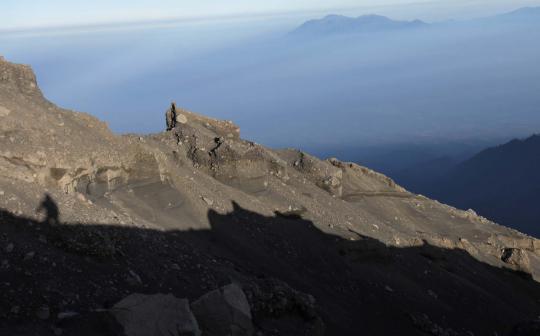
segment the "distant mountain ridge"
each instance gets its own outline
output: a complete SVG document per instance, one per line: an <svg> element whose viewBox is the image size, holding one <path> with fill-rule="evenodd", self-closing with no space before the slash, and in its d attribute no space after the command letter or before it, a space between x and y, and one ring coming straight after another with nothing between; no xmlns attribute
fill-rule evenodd
<svg viewBox="0 0 540 336"><path fill-rule="evenodd" d="M495 17L497 18L518 19L529 19L536 18L536 19L540 18L540 7L523 7L508 13L502 14Z"/></svg>
<svg viewBox="0 0 540 336"><path fill-rule="evenodd" d="M383 16L374 14L355 17L350 17L342 15L331 14L319 19L308 20L290 33L294 35L309 35L313 36L364 33L370 33L405 30L432 26L433 25L417 19L410 21L396 20ZM521 23L533 21L540 23L540 7L523 7L510 12L488 17L481 19L474 19L471 21L509 23ZM458 23L461 21L450 21L453 23Z"/></svg>
<svg viewBox="0 0 540 336"><path fill-rule="evenodd" d="M436 176L411 179L415 176L410 174L403 178L398 178L398 182L409 179L407 187L416 192L423 193L440 201L464 209L471 208L481 215L505 225L536 236L540 236L540 173L540 135L534 135L522 140L516 139L499 146L489 148L482 151L471 158L452 167L452 163L448 162L444 170L439 166L440 175Z"/></svg>
<svg viewBox="0 0 540 336"><path fill-rule="evenodd" d="M355 33L372 33L376 32L396 30L416 28L427 26L428 24L420 20L408 21L396 21L384 16L376 15L365 15L354 18L341 15L329 15L323 18L307 21L291 33L298 35L342 34Z"/></svg>

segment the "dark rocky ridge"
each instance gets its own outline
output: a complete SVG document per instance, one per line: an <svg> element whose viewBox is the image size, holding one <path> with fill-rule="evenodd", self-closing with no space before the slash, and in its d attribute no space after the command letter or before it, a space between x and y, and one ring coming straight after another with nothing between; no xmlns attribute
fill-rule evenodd
<svg viewBox="0 0 540 336"><path fill-rule="evenodd" d="M233 282L240 284L247 297L252 314L254 330L265 335L311 335L324 332L329 335L390 335L488 335L509 333L514 325L532 321L540 314L539 241L476 216L408 192L386 177L361 166L332 159L324 161L294 150L272 150L240 138L238 128L230 122L220 121L181 110L183 122L170 132L144 136L115 136L104 124L90 116L58 108L44 99L29 68L0 61L0 248L0 334L43 335L59 333L81 335L81 328L89 335L118 334L117 325L107 317L111 307L131 293L168 294L194 302L204 294ZM48 193L48 219L36 210ZM68 312L77 312L76 317L64 318Z"/></svg>
<svg viewBox="0 0 540 336"><path fill-rule="evenodd" d="M507 226L532 235L540 237L540 211L538 207L540 178L538 174L540 167L540 136L534 135L525 139L520 140L516 139L502 145L486 149L460 163L439 162L431 170L437 169L437 174L430 175L426 174L422 175L421 166L415 167L395 177L411 189L456 207L473 209L480 214ZM422 165L427 170L431 169L426 165Z"/></svg>

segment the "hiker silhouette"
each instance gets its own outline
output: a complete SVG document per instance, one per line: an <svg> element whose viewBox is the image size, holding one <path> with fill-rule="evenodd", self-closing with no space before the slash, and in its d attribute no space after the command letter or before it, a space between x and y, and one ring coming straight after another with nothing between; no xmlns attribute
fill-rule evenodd
<svg viewBox="0 0 540 336"><path fill-rule="evenodd" d="M176 122L177 115L176 106L175 102L172 102L170 107L166 112L166 121L167 131L169 131L175 128L177 120Z"/></svg>
<svg viewBox="0 0 540 336"><path fill-rule="evenodd" d="M48 224L49 225L55 225L59 223L59 209L56 203L52 197L48 194L45 194L45 195L40 205L37 210L38 210L38 212L44 211L46 216L44 223Z"/></svg>

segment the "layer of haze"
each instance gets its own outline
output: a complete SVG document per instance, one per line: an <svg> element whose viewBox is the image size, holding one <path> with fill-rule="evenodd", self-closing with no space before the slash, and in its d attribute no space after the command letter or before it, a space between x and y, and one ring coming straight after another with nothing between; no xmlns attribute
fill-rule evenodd
<svg viewBox="0 0 540 336"><path fill-rule="evenodd" d="M45 1L25 0L3 0L0 4L0 11L4 14L0 23L0 29L45 26L61 26L143 20L153 20L167 18L190 18L234 16L256 13L267 13L303 11L365 6L379 6L423 2L438 2L431 0L335 0L330 3L324 0L275 0L269 1L235 0L220 1L210 0L117 0L113 1L107 0L82 1L76 0L49 0Z"/></svg>
<svg viewBox="0 0 540 336"><path fill-rule="evenodd" d="M45 1L27 0L1 0L0 5L2 16L0 23L0 30L28 28L36 27L82 25L154 20L176 18L204 18L279 13L308 12L318 12L348 11L350 15L356 12L375 11L379 14L390 15L396 18L415 16L420 19L431 20L459 19L492 14L519 7L540 5L540 0L374 0L335 0L331 2L324 0L275 0L269 1L235 0L222 1L208 0L96 0L92 1L70 0L49 0Z"/></svg>
<svg viewBox="0 0 540 336"><path fill-rule="evenodd" d="M288 34L307 19L324 16L315 11L325 3L310 1L312 12L236 18L55 30L0 33L0 52L13 62L32 64L47 97L62 106L90 113L107 121L116 132L156 132L164 129L164 111L173 99L182 107L219 118L232 120L241 126L243 137L272 146L302 147L325 154L340 148L354 151L361 147L384 146L399 144L486 144L537 132L540 126L540 66L540 29L531 29L530 24L505 24L496 20L452 22L431 25L427 29L335 36L302 37ZM422 4L377 7L376 12L399 18L434 20L456 13L456 17L487 16L498 10L512 10L535 1L432 1ZM9 24L27 26L16 12L23 0L2 2L1 7L12 5L16 14ZM228 13L254 11L247 1L235 1ZM277 12L286 9L285 2L277 1L257 8ZM356 15L372 13L373 9L350 8L343 14ZM306 8L308 1L297 1L295 9ZM351 6L353 1L344 1L335 5ZM191 15L198 15L196 8L193 4ZM222 13L217 6L213 14Z"/></svg>

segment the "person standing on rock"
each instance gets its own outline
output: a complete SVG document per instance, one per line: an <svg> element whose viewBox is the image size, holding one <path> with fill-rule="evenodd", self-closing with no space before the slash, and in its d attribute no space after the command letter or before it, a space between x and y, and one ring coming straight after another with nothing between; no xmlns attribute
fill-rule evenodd
<svg viewBox="0 0 540 336"><path fill-rule="evenodd" d="M176 120L177 116L176 105L174 101L173 103L172 101L171 106L166 112L166 121L167 131L169 131L176 127Z"/></svg>

